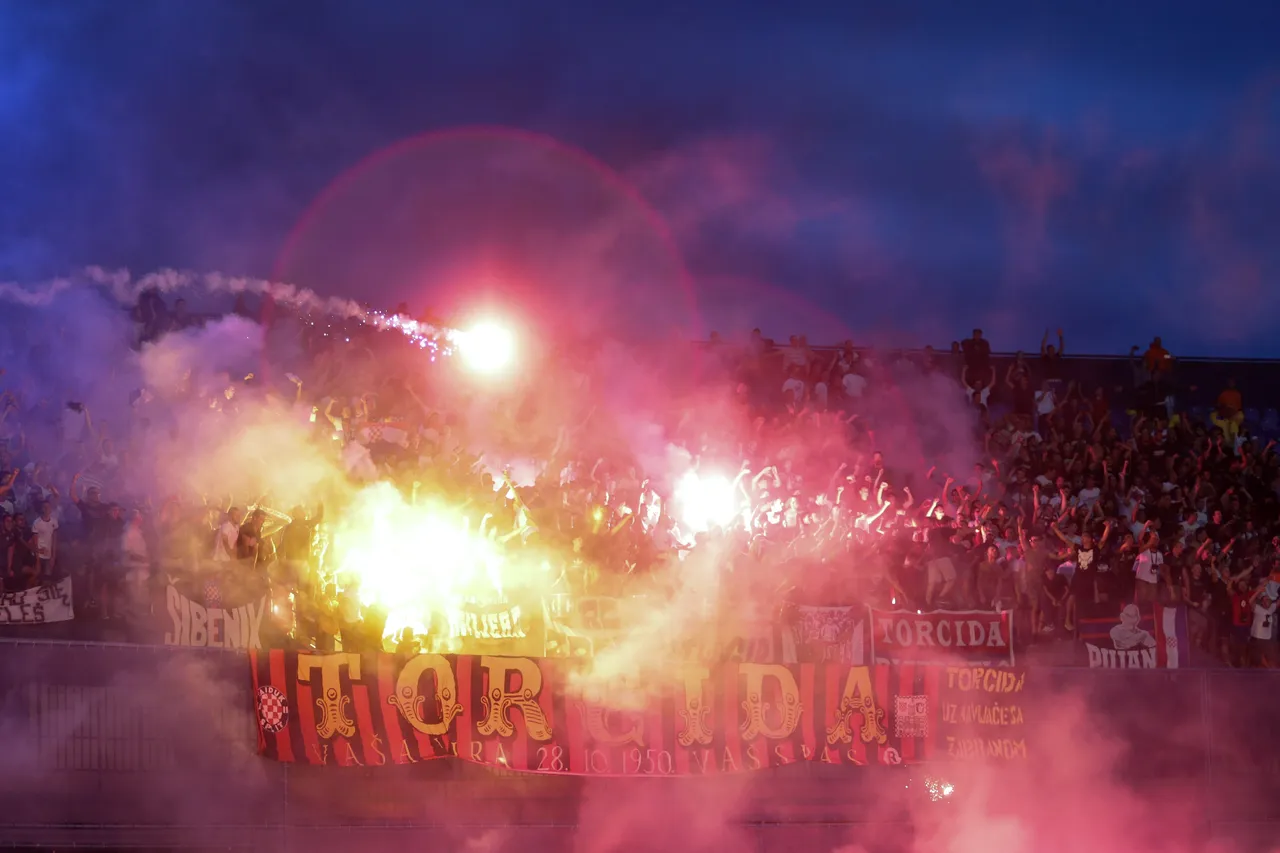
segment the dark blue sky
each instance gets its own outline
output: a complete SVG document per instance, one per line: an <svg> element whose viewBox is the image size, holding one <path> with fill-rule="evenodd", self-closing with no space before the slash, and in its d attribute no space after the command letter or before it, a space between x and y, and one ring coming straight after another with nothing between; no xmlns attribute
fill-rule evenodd
<svg viewBox="0 0 1280 853"><path fill-rule="evenodd" d="M647 285L673 269L654 224L620 186L633 185L670 224L707 324L762 324L778 335L803 324L815 338L842 334L944 344L981 324L999 349L1033 348L1046 327L1064 326L1070 350L1116 352L1160 334L1178 354L1280 354L1280 102L1280 5L1266 2L1159 2L775 4L468 3L127 0L38 3L0 3L0 278L30 281L90 264L145 270L168 266L267 276L277 268L303 283L373 301L431 299L437 278L480 270L526 278L527 290L554 290L549 279L588 278L664 306L682 301L675 284ZM470 125L506 126L545 134L585 151L622 175L622 184L532 138L481 135L414 147L369 171L297 236L294 257L281 256L292 230L329 183L378 149L423 132Z"/></svg>

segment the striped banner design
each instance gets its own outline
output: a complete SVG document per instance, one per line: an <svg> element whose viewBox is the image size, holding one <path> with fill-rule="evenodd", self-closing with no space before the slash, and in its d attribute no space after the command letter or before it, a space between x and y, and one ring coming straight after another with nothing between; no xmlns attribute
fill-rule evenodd
<svg viewBox="0 0 1280 853"><path fill-rule="evenodd" d="M950 757L1018 758L1026 755L1018 700L1026 675L1020 670L971 667L728 663L717 666L673 665L670 677L657 685L646 679L644 693L602 689L584 680L581 664L557 659L485 656L313 654L280 650L249 653L261 755L283 762L345 766L408 764L449 757L522 772L611 776L699 775L761 769L805 761L850 765L914 763Z"/></svg>

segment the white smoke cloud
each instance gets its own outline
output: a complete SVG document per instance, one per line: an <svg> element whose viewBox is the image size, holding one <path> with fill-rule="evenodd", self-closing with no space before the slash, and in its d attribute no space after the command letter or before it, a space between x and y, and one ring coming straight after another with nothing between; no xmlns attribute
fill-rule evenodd
<svg viewBox="0 0 1280 853"><path fill-rule="evenodd" d="M144 381L150 387L164 389L178 389L194 374L225 373L234 379L242 377L256 369L262 357L264 344L264 330L258 323L236 316L230 316L212 323L171 333L143 346L139 357Z"/></svg>

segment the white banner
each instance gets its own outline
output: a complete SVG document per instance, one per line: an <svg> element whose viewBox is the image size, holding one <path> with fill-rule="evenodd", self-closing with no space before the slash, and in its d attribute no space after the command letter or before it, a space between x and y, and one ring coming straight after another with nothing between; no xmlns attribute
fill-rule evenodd
<svg viewBox="0 0 1280 853"><path fill-rule="evenodd" d="M166 607L172 623L172 631L165 632L164 643L170 645L234 649L261 649L260 631L263 619L269 605L268 597L231 609L207 608L181 594L174 585L168 585L166 593Z"/></svg>
<svg viewBox="0 0 1280 853"><path fill-rule="evenodd" d="M57 583L13 593L0 593L0 624L40 624L69 621L74 618L71 578L67 578Z"/></svg>

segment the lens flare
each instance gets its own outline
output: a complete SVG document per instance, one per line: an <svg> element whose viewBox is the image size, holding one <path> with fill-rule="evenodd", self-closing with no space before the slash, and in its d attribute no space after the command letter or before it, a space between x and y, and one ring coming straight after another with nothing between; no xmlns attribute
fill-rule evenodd
<svg viewBox="0 0 1280 853"><path fill-rule="evenodd" d="M700 533L715 527L727 526L733 522L738 511L734 483L722 475L700 475L694 471L689 471L680 478L674 490L674 498L680 521L690 531Z"/></svg>
<svg viewBox="0 0 1280 853"><path fill-rule="evenodd" d="M466 330L455 332L454 341L466 365L477 373L492 374L506 369L514 360L516 348L515 336L509 328L494 322L481 322Z"/></svg>

